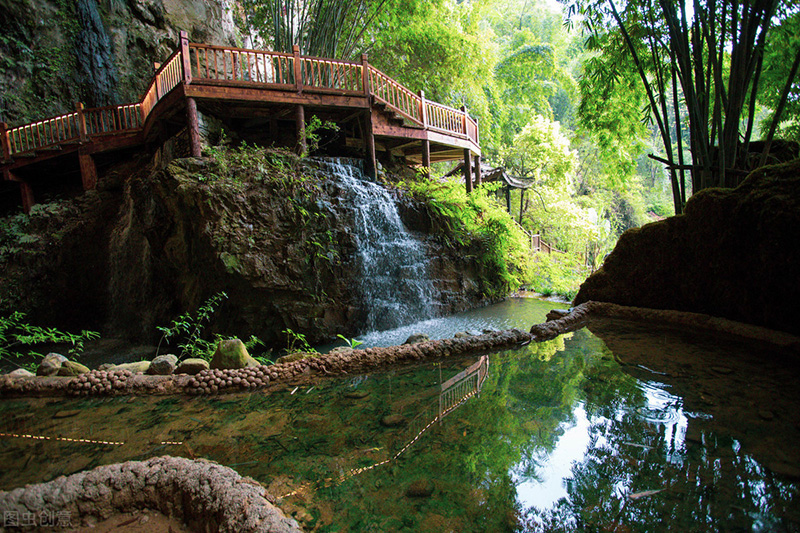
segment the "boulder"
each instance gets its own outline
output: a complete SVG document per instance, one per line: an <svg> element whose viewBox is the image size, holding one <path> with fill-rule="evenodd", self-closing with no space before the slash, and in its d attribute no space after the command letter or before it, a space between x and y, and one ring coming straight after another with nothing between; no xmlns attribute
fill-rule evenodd
<svg viewBox="0 0 800 533"><path fill-rule="evenodd" d="M150 365L150 361L137 361L139 362L134 362L115 365L108 370L118 371L116 370L128 370L133 373L146 373L148 370Z"/></svg>
<svg viewBox="0 0 800 533"><path fill-rule="evenodd" d="M409 486L406 491L406 496L414 498L426 498L431 496L435 488L435 484L429 479L418 479Z"/></svg>
<svg viewBox="0 0 800 533"><path fill-rule="evenodd" d="M8 375L15 378L22 377L30 377L35 375L35 374L23 368L19 368L9 373Z"/></svg>
<svg viewBox="0 0 800 533"><path fill-rule="evenodd" d="M630 306L695 312L800 334L797 306L800 294L800 159L785 164L763 167L752 172L736 189L711 188L702 190L690 197L683 214L625 232L602 267L583 283L573 305L592 300Z"/></svg>
<svg viewBox="0 0 800 533"><path fill-rule="evenodd" d="M170 354L165 354L158 356L152 360L147 370L147 374L156 375L169 375L173 374L177 366L178 360L177 356Z"/></svg>
<svg viewBox="0 0 800 533"><path fill-rule="evenodd" d="M454 338L467 338L472 336L470 333L466 331L461 331L463 332L457 332L454 334Z"/></svg>
<svg viewBox="0 0 800 533"><path fill-rule="evenodd" d="M297 352L288 354L281 357L276 360L275 364L287 363L301 360L309 358L314 357L315 354L310 353L306 352Z"/></svg>
<svg viewBox="0 0 800 533"><path fill-rule="evenodd" d="M414 344L418 343L427 342L431 340L429 336L423 333L417 333L410 335L404 343L405 344Z"/></svg>
<svg viewBox="0 0 800 533"><path fill-rule="evenodd" d="M215 369L232 369L261 366L259 362L249 355L247 349L242 341L238 339L229 339L220 341L214 354L210 364L210 368Z"/></svg>
<svg viewBox="0 0 800 533"><path fill-rule="evenodd" d="M202 371L210 368L209 362L203 359L197 358L188 358L188 359L181 361L175 369L174 373L179 374L183 374L196 375Z"/></svg>
<svg viewBox="0 0 800 533"><path fill-rule="evenodd" d="M39 365L36 374L39 376L50 376L57 375L63 363L69 360L68 358L60 354L54 353L48 353L43 359Z"/></svg>
<svg viewBox="0 0 800 533"><path fill-rule="evenodd" d="M84 365L75 361L68 360L63 362L57 373L58 376L77 376L86 373L90 371L90 369Z"/></svg>

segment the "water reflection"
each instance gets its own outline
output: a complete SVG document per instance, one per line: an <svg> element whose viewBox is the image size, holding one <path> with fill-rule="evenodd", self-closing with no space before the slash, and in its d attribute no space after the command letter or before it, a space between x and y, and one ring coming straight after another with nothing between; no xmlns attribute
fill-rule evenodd
<svg viewBox="0 0 800 533"><path fill-rule="evenodd" d="M790 531L800 528L797 464L799 431L794 418L800 393L795 371L744 342L687 336L683 331L652 331L626 323L609 324L499 354L397 368L391 371L292 386L269 394L253 393L207 398L124 398L101 400L7 400L0 402L6 434L60 437L71 441L0 437L0 487L5 489L110 462L168 454L211 458L267 484L270 492L310 530L327 531L667 531L729 530Z"/></svg>

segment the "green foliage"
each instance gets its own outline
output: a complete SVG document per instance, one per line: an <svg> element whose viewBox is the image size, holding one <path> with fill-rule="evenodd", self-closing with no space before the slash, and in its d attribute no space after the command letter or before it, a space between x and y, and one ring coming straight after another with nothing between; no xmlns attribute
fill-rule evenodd
<svg viewBox="0 0 800 533"><path fill-rule="evenodd" d="M298 352L311 353L313 354L318 353L314 348L310 346L305 335L301 333L296 332L289 328L282 331L287 337L287 345L286 352L289 354Z"/></svg>
<svg viewBox="0 0 800 533"><path fill-rule="evenodd" d="M163 342L169 343L171 339L176 340L179 351L179 359L186 357L194 357L210 360L215 350L220 337L218 335L209 340L203 338L203 332L221 303L227 298L226 292L219 292L211 297L202 304L194 314L189 312L185 313L174 319L169 326L156 328L162 335L156 352L157 356ZM258 340L257 338L251 337L251 341Z"/></svg>
<svg viewBox="0 0 800 533"><path fill-rule="evenodd" d="M520 133L515 136L511 146L505 146L501 148L501 156L506 167L514 176L525 179L531 179L538 183L545 183L551 186L566 187L569 177L576 165L576 153L570 149L570 140L563 132L559 123L550 120L540 115L534 115Z"/></svg>
<svg viewBox="0 0 800 533"><path fill-rule="evenodd" d="M524 232L489 193L497 186L482 186L467 195L463 184L454 179L441 182L423 178L401 182L399 186L407 190L415 197L425 202L431 211L435 225L434 230L439 238L450 248L465 247L474 254L479 264L484 269L485 291L489 297L500 297L519 287L522 280L526 278L530 259L529 241Z"/></svg>
<svg viewBox="0 0 800 533"><path fill-rule="evenodd" d="M301 156L301 157L305 157L317 151L320 147L320 130L329 130L333 132L338 132L340 129L336 123L330 120L322 121L314 114L309 121L305 125L305 149Z"/></svg>
<svg viewBox="0 0 800 533"><path fill-rule="evenodd" d="M31 325L25 321L25 314L20 312L14 312L6 317L0 317L0 358L17 365L17 360L25 356L45 357L44 355L31 350L31 347L43 344L66 344L70 345L68 353L73 356L80 354L84 348L85 342L100 338L100 333L92 331L84 330L77 334L61 331L55 328L45 328ZM24 366L29 370L34 371L36 365L32 363Z"/></svg>
<svg viewBox="0 0 800 533"><path fill-rule="evenodd" d="M349 348L353 349L357 347L358 346L363 344L363 342L358 340L354 338L350 339L340 334L337 334L337 337L341 339L346 343Z"/></svg>
<svg viewBox="0 0 800 533"><path fill-rule="evenodd" d="M571 301L576 295L580 285L585 279L588 273L582 257L578 254L572 253L541 253L536 255L531 268L531 287L537 292L545 296L559 296Z"/></svg>

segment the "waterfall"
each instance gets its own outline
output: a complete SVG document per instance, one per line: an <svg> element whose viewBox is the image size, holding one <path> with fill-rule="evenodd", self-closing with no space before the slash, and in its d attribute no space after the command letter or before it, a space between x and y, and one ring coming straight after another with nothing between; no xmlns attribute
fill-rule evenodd
<svg viewBox="0 0 800 533"><path fill-rule="evenodd" d="M353 211L353 232L356 243L355 266L358 270L360 298L366 312L365 331L384 330L432 317L436 308L435 290L427 271L427 260L423 246L405 227L399 215L395 200L383 186L367 180L363 173L360 160L332 158L319 161L321 168L328 170L343 190L342 204Z"/></svg>

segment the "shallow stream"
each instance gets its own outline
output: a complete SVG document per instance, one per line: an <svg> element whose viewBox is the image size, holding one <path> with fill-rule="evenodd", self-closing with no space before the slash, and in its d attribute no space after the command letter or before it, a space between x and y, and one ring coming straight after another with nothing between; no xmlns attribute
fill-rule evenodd
<svg viewBox="0 0 800 533"><path fill-rule="evenodd" d="M272 391L204 398L148 397L96 399L33 399L0 401L3 424L0 439L0 490L48 480L102 464L167 454L215 460L265 484L285 511L292 514L310 531L713 531L799 531L800 523L800 428L796 416L800 394L796 363L788 356L746 341L606 319L554 340L491 354L402 367L390 371L332 379ZM539 313L541 302L513 302L519 313Z"/></svg>

